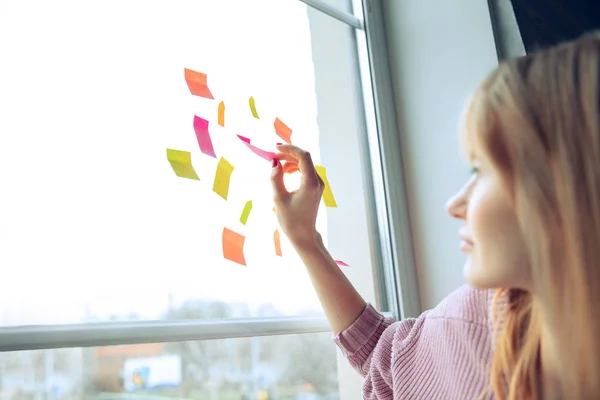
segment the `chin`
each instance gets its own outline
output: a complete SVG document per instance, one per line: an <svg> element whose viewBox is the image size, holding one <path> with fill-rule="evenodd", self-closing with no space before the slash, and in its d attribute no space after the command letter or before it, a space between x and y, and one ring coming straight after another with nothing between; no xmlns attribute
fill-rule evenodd
<svg viewBox="0 0 600 400"><path fill-rule="evenodd" d="M475 288L480 289L491 289L499 287L496 281L490 274L483 271L479 264L472 260L472 256L468 256L467 260L464 266L463 273L464 277L469 285Z"/></svg>

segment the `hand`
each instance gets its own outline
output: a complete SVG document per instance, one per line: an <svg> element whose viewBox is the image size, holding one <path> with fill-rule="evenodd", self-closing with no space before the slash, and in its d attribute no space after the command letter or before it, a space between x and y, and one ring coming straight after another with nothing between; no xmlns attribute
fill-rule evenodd
<svg viewBox="0 0 600 400"><path fill-rule="evenodd" d="M316 230L316 219L324 187L324 183L317 173L309 153L293 145L277 145L278 152L277 159L273 161L271 180L273 185L276 214L283 231L288 237L293 246L297 249L318 244L320 236ZM301 185L297 191L289 192L285 187L283 178L285 173L291 173L299 170L302 175ZM280 164L282 160L287 161L285 165Z"/></svg>

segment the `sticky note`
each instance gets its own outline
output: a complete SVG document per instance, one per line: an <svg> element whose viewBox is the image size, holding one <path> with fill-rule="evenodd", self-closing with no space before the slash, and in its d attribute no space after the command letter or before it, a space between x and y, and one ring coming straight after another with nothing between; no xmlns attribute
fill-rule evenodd
<svg viewBox="0 0 600 400"><path fill-rule="evenodd" d="M240 218L240 222L245 225L247 222L247 220L252 209L252 202L250 199L245 205Z"/></svg>
<svg viewBox="0 0 600 400"><path fill-rule="evenodd" d="M290 144L291 142L291 138L292 130L279 119L277 117L274 122L274 127L277 135L283 140L287 143Z"/></svg>
<svg viewBox="0 0 600 400"><path fill-rule="evenodd" d="M222 241L223 255L225 259L232 261L241 265L246 266L243 248L244 249L245 238L246 237L224 227L222 237Z"/></svg>
<svg viewBox="0 0 600 400"><path fill-rule="evenodd" d="M251 140L249 138L239 135L237 135L238 137L239 138L246 143L249 143L247 144L251 143Z"/></svg>
<svg viewBox="0 0 600 400"><path fill-rule="evenodd" d="M185 80L192 95L194 95L210 99L214 99L212 94L208 87L207 82L207 75L203 73L195 71L185 68L184 71Z"/></svg>
<svg viewBox="0 0 600 400"><path fill-rule="evenodd" d="M271 161L275 158L276 158L276 154L273 152L266 151L259 148L251 144L251 140L241 135L237 135L240 140L244 142L247 147L253 152L264 159L270 162Z"/></svg>
<svg viewBox="0 0 600 400"><path fill-rule="evenodd" d="M217 169L214 180L213 191L220 195L223 199L227 200L230 181L230 178L234 168L226 159L222 157L217 165Z"/></svg>
<svg viewBox="0 0 600 400"><path fill-rule="evenodd" d="M206 120L195 115L193 124L199 146L201 151L205 154L216 158L216 156L211 139L209 132L209 121Z"/></svg>
<svg viewBox="0 0 600 400"><path fill-rule="evenodd" d="M223 101L221 101L218 106L218 123L219 125L224 127L225 117L225 106Z"/></svg>
<svg viewBox="0 0 600 400"><path fill-rule="evenodd" d="M276 255L281 257L282 256L281 245L280 235L279 230L275 230L274 235L274 241L275 251Z"/></svg>
<svg viewBox="0 0 600 400"><path fill-rule="evenodd" d="M346 263L340 260L335 260L335 263L340 266L348 267L350 266Z"/></svg>
<svg viewBox="0 0 600 400"><path fill-rule="evenodd" d="M191 163L191 152L169 149L167 149L167 158L170 164L176 175L176 176L190 179L199 180L199 179Z"/></svg>
<svg viewBox="0 0 600 400"><path fill-rule="evenodd" d="M254 118L259 119L259 117L256 108L255 101L256 100L252 97L249 98L249 103L251 111L252 114Z"/></svg>
<svg viewBox="0 0 600 400"><path fill-rule="evenodd" d="M323 193L323 198L324 202L327 207L333 207L333 208L337 207L337 204L330 186L326 174L326 168L322 166L315 166L316 171L323 181L325 186Z"/></svg>

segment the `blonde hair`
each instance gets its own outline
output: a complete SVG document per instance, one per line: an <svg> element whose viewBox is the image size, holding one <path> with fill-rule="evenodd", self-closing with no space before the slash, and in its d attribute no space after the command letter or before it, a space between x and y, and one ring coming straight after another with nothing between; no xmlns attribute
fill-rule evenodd
<svg viewBox="0 0 600 400"><path fill-rule="evenodd" d="M464 147L469 151L483 152L500 172L510 193L518 221L529 253L534 297L528 291L517 289L501 289L496 294L493 317L499 330L491 370L492 389L498 399L537 399L542 397L542 383L540 379L540 343L542 332L542 315L545 324L553 334L560 362L559 384L562 396L571 399L588 399L600 396L600 131L599 112L600 34L591 34L571 42L502 63L478 88L467 111L467 126L462 137Z"/></svg>

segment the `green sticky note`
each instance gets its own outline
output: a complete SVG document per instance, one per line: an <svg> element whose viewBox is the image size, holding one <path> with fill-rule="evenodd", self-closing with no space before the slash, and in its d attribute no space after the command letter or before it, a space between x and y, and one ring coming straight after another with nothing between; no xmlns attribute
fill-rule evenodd
<svg viewBox="0 0 600 400"><path fill-rule="evenodd" d="M167 149L167 158L173 170L178 177L186 178L190 179L199 180L199 178L196 173L191 163L191 152L169 149Z"/></svg>
<svg viewBox="0 0 600 400"><path fill-rule="evenodd" d="M246 203L241 215L240 220L241 223L245 225L247 222L247 220L252 209L252 202L251 200Z"/></svg>
<svg viewBox="0 0 600 400"><path fill-rule="evenodd" d="M213 191L220 195L223 199L227 200L230 181L230 178L234 168L226 159L222 157L218 164L213 187Z"/></svg>
<svg viewBox="0 0 600 400"><path fill-rule="evenodd" d="M251 111L252 114L254 118L259 119L259 117L256 108L255 101L256 100L252 97L249 98L249 103Z"/></svg>

